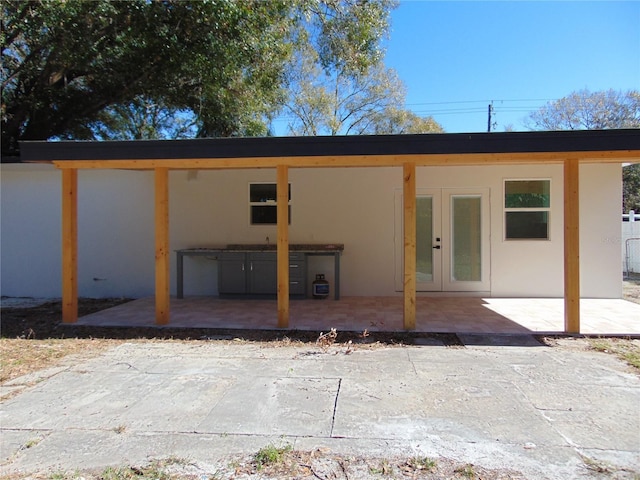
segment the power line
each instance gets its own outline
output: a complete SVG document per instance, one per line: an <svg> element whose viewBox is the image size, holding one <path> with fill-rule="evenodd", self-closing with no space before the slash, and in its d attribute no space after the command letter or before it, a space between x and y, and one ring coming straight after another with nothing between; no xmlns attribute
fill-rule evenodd
<svg viewBox="0 0 640 480"><path fill-rule="evenodd" d="M448 105L459 104L480 103L485 105L492 102L496 103L511 102L543 102L554 101L558 99L546 99L503 99L495 100L497 99L475 100L447 101L433 102L427 102L405 103L406 106L436 105Z"/></svg>

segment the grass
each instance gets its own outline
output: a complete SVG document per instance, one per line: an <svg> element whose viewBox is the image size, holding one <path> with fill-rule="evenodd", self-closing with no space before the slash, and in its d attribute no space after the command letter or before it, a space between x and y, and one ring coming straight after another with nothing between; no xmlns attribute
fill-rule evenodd
<svg viewBox="0 0 640 480"><path fill-rule="evenodd" d="M103 339L54 339L38 340L19 338L14 339L0 338L0 384L35 371L51 367L59 364L61 359L70 355L89 352L98 353L112 346L117 344L117 340Z"/></svg>
<svg viewBox="0 0 640 480"><path fill-rule="evenodd" d="M476 478L476 473L473 467L473 465L469 464L467 464L454 470L454 472L461 475L465 478L473 479Z"/></svg>
<svg viewBox="0 0 640 480"><path fill-rule="evenodd" d="M437 465L436 460L425 457L412 457L407 461L407 465L414 470L419 471L430 471L434 469Z"/></svg>
<svg viewBox="0 0 640 480"><path fill-rule="evenodd" d="M520 479L524 478L515 471L507 469L492 470L443 458L436 460L426 457L386 457L346 456L330 454L327 449L317 449L313 451L298 451L287 445L279 447L272 444L264 447L252 456L238 455L226 466L215 461L205 465L178 457L151 460L142 466L123 465L98 469L67 471L41 472L26 477L19 474L0 477L3 480L21 480L27 478L34 480L214 480L239 478L260 480L269 479L283 480L297 478L328 480L339 478L356 479L420 479L459 479L463 478L491 480ZM605 471L599 462L585 457L585 465L590 472L601 472Z"/></svg>
<svg viewBox="0 0 640 480"><path fill-rule="evenodd" d="M254 459L257 469L261 470L263 467L277 465L282 463L286 454L292 451L292 445L287 445L283 447L277 447L271 444L262 448L255 454Z"/></svg>
<svg viewBox="0 0 640 480"><path fill-rule="evenodd" d="M603 474L610 474L614 473L615 469L606 463L584 455L579 454L582 459L585 466L589 471L598 473Z"/></svg>
<svg viewBox="0 0 640 480"><path fill-rule="evenodd" d="M144 467L118 467L116 468L110 467L106 469L101 473L99 478L102 480L156 480L173 480L179 478L166 472L163 467L159 462L153 462L150 466Z"/></svg>
<svg viewBox="0 0 640 480"><path fill-rule="evenodd" d="M640 342L635 341L635 342L630 339L610 338L592 338L588 340L590 348L597 351L616 355L619 358L624 361L639 372L640 372Z"/></svg>
<svg viewBox="0 0 640 480"><path fill-rule="evenodd" d="M38 445L42 440L42 438L35 438L27 441L23 446L24 449L27 449L32 448Z"/></svg>

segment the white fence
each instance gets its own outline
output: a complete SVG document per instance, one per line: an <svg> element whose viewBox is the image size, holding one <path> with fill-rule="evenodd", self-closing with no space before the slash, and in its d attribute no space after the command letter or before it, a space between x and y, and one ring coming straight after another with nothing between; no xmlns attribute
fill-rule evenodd
<svg viewBox="0 0 640 480"><path fill-rule="evenodd" d="M636 214L633 210L627 214L623 214L622 231L622 254L623 270L625 277L636 276L640 276L640 214Z"/></svg>

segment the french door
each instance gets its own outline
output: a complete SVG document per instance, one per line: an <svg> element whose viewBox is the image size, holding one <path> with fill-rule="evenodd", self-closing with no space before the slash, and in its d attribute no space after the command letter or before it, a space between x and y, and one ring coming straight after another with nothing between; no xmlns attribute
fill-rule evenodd
<svg viewBox="0 0 640 480"><path fill-rule="evenodd" d="M416 208L416 291L471 291L486 292L490 291L489 206L489 188L463 188L461 189L417 189ZM402 191L397 191L395 197L396 220L395 231L396 261L396 290L401 291L404 283L403 260L404 249Z"/></svg>

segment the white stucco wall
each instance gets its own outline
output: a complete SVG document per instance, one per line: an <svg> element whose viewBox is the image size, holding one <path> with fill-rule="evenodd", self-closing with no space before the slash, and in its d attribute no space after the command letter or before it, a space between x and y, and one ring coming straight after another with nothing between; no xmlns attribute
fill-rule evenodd
<svg viewBox="0 0 640 480"><path fill-rule="evenodd" d="M394 185L401 186L403 172L399 169L381 168L377 169L291 169L289 177L292 188L290 243L345 243L345 249L341 262L342 294L347 295L393 295L394 251L393 247ZM274 170L238 170L234 171L199 171L195 179L186 172L170 172L171 212L171 249L235 243L264 243L269 236L270 242L276 242L276 226L249 226L248 182L276 182L276 175ZM192 294L213 294L217 292L216 275L206 258L186 258L185 263L185 292ZM333 284L333 259L329 257L314 257L310 259L309 274L324 273Z"/></svg>
<svg viewBox="0 0 640 480"><path fill-rule="evenodd" d="M153 246L154 232L153 217L154 185L152 172L117 171L80 171L78 177L78 287L80 296L97 298L115 296L139 297L154 294L154 253ZM1 204L0 257L0 293L6 296L60 297L61 293L61 172L48 165L2 164L0 191Z"/></svg>
<svg viewBox="0 0 640 480"><path fill-rule="evenodd" d="M0 179L0 293L4 296L22 296L59 297L61 290L61 271L60 267L61 237L60 206L61 190L60 173L47 165L32 165L8 164L1 166Z"/></svg>
<svg viewBox="0 0 640 480"><path fill-rule="evenodd" d="M417 168L417 188L439 188L490 187L490 283L492 296L563 296L563 196L562 165ZM394 194L402 185L402 170L398 168L290 169L289 176L292 187L292 217L289 240L293 243L345 243L341 279L343 295L397 295L394 282L396 254ZM152 295L154 287L153 173L129 171L79 171L79 295L91 297ZM1 179L1 232L0 267L2 296L60 296L60 172L44 165L3 165ZM276 182L275 170L170 171L170 249L243 243L276 242L276 226L249 226L248 182ZM581 219L582 296L620 298L621 286L619 206L621 195L621 167L616 165L586 165L581 167ZM507 178L551 178L550 241L505 241L503 229L503 180ZM207 258L185 258L185 293L189 295L215 295L217 291L216 262ZM312 257L309 266L310 281L315 273L325 273L332 284L333 259L325 257ZM175 292L175 258L171 256L172 292Z"/></svg>
<svg viewBox="0 0 640 480"><path fill-rule="evenodd" d="M580 166L580 219L581 293L583 297L598 298L620 298L622 294L622 282L612 281L623 277L619 259L621 239L620 214L622 194L622 165L592 165L588 164Z"/></svg>

